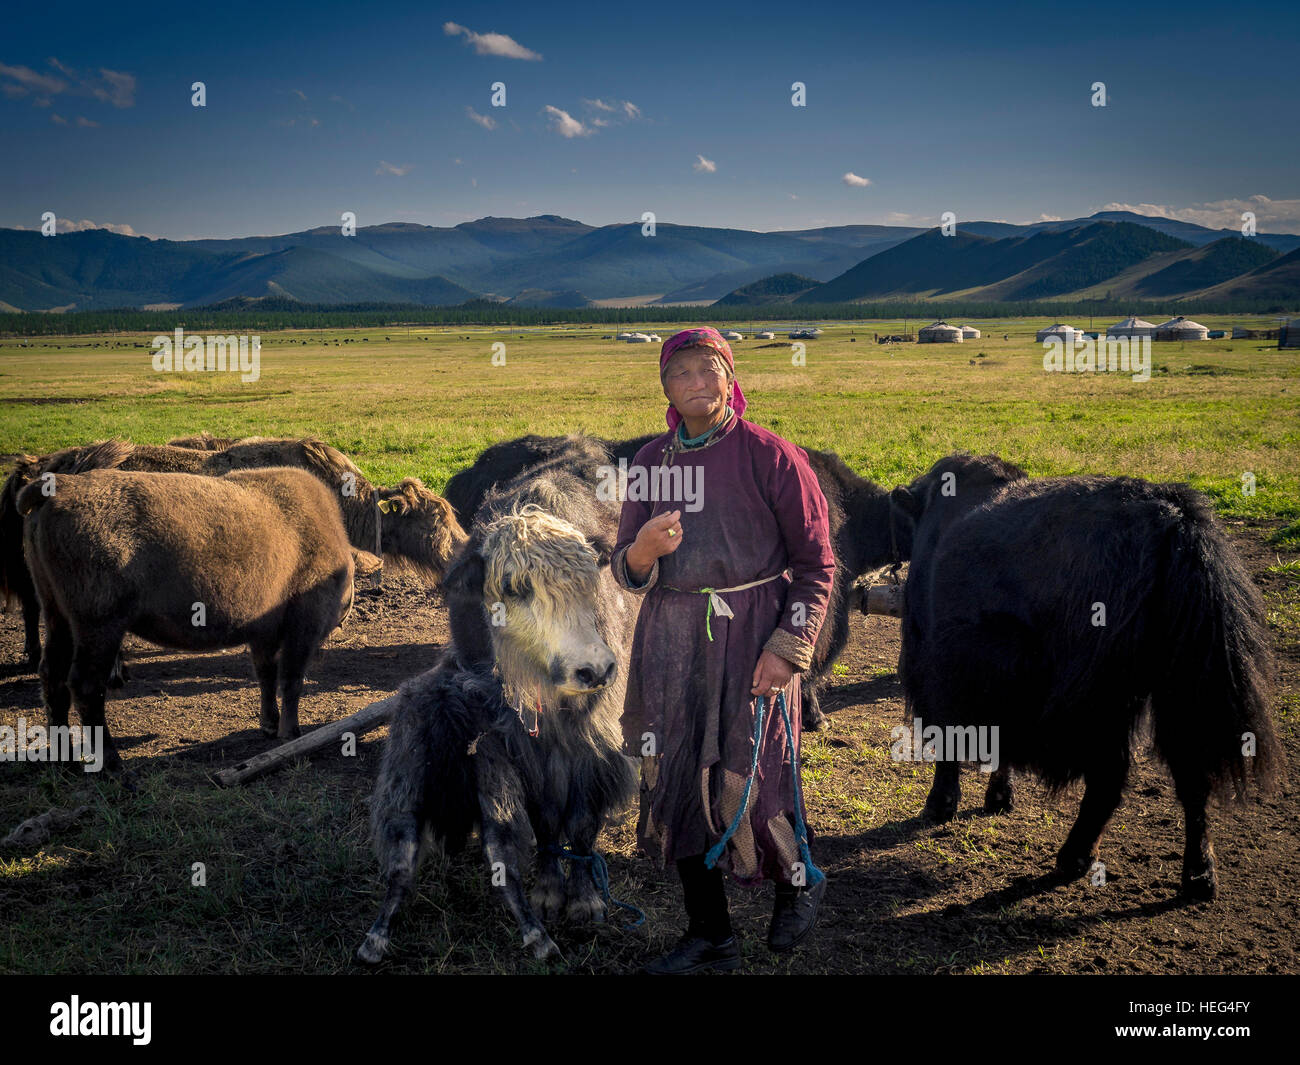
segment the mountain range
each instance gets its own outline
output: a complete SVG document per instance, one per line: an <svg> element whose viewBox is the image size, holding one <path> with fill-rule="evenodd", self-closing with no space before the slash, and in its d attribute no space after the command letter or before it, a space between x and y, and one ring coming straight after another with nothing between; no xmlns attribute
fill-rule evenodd
<svg viewBox="0 0 1300 1065"><path fill-rule="evenodd" d="M860 225L768 232L659 223L653 236L643 236L641 223L594 226L550 214L524 219L489 217L447 228L397 222L359 228L349 237L333 226L276 236L169 241L90 230L47 237L33 231L0 229L0 310L48 311L208 305L231 299L279 298L314 304L403 303L447 306L482 297L519 306L580 307L594 303L819 303L901 298L1043 299L1060 296L1127 296L1176 299L1197 295L1295 300L1300 296L1300 235L1260 233L1254 239L1174 220L1105 211L1085 219L1018 225L999 222L966 222L953 237L915 227Z"/></svg>

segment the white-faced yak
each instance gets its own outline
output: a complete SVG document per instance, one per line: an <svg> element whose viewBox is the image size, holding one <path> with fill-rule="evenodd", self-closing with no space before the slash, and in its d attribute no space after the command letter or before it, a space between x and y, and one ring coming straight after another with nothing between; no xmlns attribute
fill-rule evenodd
<svg viewBox="0 0 1300 1065"><path fill-rule="evenodd" d="M1055 792L1081 778L1086 786L1077 819L1057 857L1058 874L1074 879L1093 868L1102 831L1122 800L1135 732L1149 721L1155 750L1167 765L1185 814L1186 840L1180 889L1189 899L1213 899L1217 890L1214 856L1206 825L1207 799L1215 793L1244 797L1250 780L1265 790L1275 781L1281 757L1269 708L1271 654L1261 596L1203 496L1183 484L1156 484L1125 477L1077 476L1032 480L995 457L948 456L893 497L910 526L911 568L906 590L901 669L910 721L956 733L995 729L1000 766L1033 771ZM939 821L953 817L959 800L959 759L940 756L925 813Z"/></svg>
<svg viewBox="0 0 1300 1065"><path fill-rule="evenodd" d="M596 839L608 818L629 804L636 790L632 762L622 754L621 716L636 603L614 581L607 567L619 519L619 503L596 498L596 468L610 460L602 445L579 438L545 463L486 496L466 543L444 579L453 639L435 667L401 687L372 804L372 835L387 893L378 917L357 953L360 960L376 964L389 948L391 919L415 886L417 871L429 846L453 853L478 828L491 887L517 920L525 947L542 960L558 950L543 924L563 916L573 923L604 919L605 905L597 880ZM524 893L522 879L535 841L539 869L531 901ZM574 858L566 880L560 853L565 842Z"/></svg>

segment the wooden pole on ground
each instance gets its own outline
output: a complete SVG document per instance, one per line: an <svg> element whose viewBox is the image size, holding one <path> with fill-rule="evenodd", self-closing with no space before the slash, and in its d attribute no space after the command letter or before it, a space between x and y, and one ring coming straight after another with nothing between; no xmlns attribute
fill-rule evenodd
<svg viewBox="0 0 1300 1065"><path fill-rule="evenodd" d="M395 694L370 705L344 719L322 726L308 733L215 774L214 780L218 785L229 786L246 782L283 765L293 759L316 751L340 740L344 733L350 732L358 736L382 726L388 721L400 698Z"/></svg>

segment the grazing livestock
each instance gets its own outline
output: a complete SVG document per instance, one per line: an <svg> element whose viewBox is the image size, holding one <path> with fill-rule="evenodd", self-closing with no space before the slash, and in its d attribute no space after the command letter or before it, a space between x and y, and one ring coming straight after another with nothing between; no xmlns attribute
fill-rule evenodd
<svg viewBox="0 0 1300 1065"><path fill-rule="evenodd" d="M630 802L635 788L632 764L623 754L620 724L636 604L614 581L607 566L619 518L618 503L597 499L595 465L610 461L603 447L579 439L542 465L490 494L445 581L453 639L436 666L400 688L372 805L372 835L386 889L382 910L358 951L359 960L376 964L388 950L391 918L414 889L416 873L428 847L457 851L477 825L493 889L517 920L526 946L541 960L558 950L543 925L563 916L574 923L604 919L605 907L596 879L595 841L607 819ZM529 848L535 838L540 868L530 902L521 885ZM566 840L574 859L566 883L560 850Z"/></svg>
<svg viewBox="0 0 1300 1065"><path fill-rule="evenodd" d="M40 660L39 611L22 550L22 521L15 502L23 486L46 472L56 473L78 468L119 469L125 471L219 476L234 470L285 466L305 469L332 490L336 509L341 508L349 541L358 550L380 555L400 568L411 570L429 585L436 585L449 561L466 537L449 504L412 477L392 487L374 487L345 455L320 440L244 438L223 449L210 451L186 447L135 445L120 440L73 448L40 458L22 456L0 491L0 573L4 589L22 601L26 634L26 654L33 668Z"/></svg>
<svg viewBox="0 0 1300 1065"><path fill-rule="evenodd" d="M851 471L836 453L804 448L828 504L831 537L837 567L825 622L818 633L812 664L802 675L803 727L810 730L822 727L827 720L820 707L820 693L848 639L850 609L859 601L853 585L863 575L906 556L896 552L890 529L891 508L889 492ZM530 435L494 444L483 451L472 466L454 475L446 484L445 495L463 524L469 524L489 489L561 450L570 438ZM625 441L607 442L613 464L623 458L630 464L640 449L663 434L653 434Z"/></svg>
<svg viewBox="0 0 1300 1065"><path fill-rule="evenodd" d="M1168 766L1185 815L1186 838L1180 890L1191 899L1211 899L1218 892L1213 849L1207 833L1206 806L1211 794L1245 796L1249 777L1264 790L1276 780L1280 757L1267 697L1272 665L1262 599L1203 496L1182 484L1155 484L1131 478L1086 476L1025 480L990 457L955 456L893 495L916 531L906 596L901 665L910 720L943 729L997 729L997 756L1003 766L1032 770L1055 792L1081 777L1086 785L1077 820L1056 859L1059 874L1076 878L1092 869L1100 837L1121 800L1129 769L1133 736L1149 721L1154 749ZM954 816L959 797L958 762L949 755L939 760L925 812L942 821ZM941 485L954 484L959 495L968 478L976 489L956 506Z"/></svg>
<svg viewBox="0 0 1300 1065"><path fill-rule="evenodd" d="M93 469L86 472L61 473L29 484L18 496L27 556L47 624L40 674L50 724L67 725L69 704L74 701L83 726L104 726L105 759L112 770L121 766L104 718L105 687L124 636L129 632L162 646L203 651L248 644L261 689L261 729L284 740L299 735L297 710L307 662L350 609L353 592L353 560L333 493L301 469L275 468L235 472L219 478ZM277 684L283 698L277 709Z"/></svg>

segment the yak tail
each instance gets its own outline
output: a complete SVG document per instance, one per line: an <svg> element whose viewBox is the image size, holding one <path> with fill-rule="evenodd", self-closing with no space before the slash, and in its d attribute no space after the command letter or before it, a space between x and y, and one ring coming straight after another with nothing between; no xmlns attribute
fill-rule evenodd
<svg viewBox="0 0 1300 1065"><path fill-rule="evenodd" d="M1164 677L1152 694L1155 746L1179 780L1179 766L1185 768L1185 779L1210 791L1245 799L1249 777L1261 793L1273 790L1282 770L1282 756L1269 706L1273 662L1262 597L1203 497L1181 484L1170 500L1183 514L1169 536L1163 576L1163 646L1173 650Z"/></svg>

